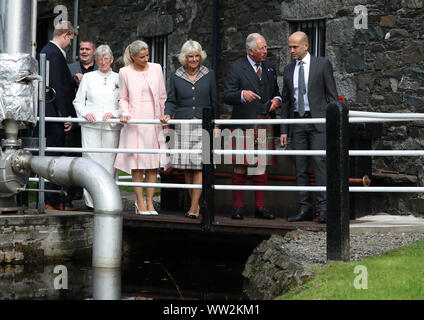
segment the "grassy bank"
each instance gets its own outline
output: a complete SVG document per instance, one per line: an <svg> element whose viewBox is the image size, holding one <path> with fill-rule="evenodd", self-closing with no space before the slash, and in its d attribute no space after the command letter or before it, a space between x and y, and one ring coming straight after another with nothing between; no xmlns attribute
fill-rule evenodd
<svg viewBox="0 0 424 320"><path fill-rule="evenodd" d="M373 257L360 261L344 263L342 262L329 262L326 267L319 270L311 281L302 286L297 288L278 298L280 300L290 299L297 300L410 300L424 300L424 239L416 244L391 251L383 255Z"/></svg>

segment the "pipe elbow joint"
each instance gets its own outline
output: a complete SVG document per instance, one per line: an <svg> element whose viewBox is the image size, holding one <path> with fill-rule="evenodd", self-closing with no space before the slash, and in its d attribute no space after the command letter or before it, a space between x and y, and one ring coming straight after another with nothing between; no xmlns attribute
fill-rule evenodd
<svg viewBox="0 0 424 320"><path fill-rule="evenodd" d="M68 157L48 157L34 156L29 161L29 166L32 171L47 179L53 183L65 186L75 185L85 188L90 194L94 203L95 212L104 214L119 215L122 213L122 201L119 189L115 181L107 171L101 165L94 161L86 158Z"/></svg>

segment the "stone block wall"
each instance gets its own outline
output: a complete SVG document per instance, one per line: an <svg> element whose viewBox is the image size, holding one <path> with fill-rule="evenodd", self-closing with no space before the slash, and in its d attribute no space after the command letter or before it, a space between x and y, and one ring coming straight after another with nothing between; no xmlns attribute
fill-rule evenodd
<svg viewBox="0 0 424 320"><path fill-rule="evenodd" d="M211 53L211 41L210 37L212 21L212 1L180 0L166 0L162 1L150 0L133 1L115 0L91 1L79 1L79 39L92 38L98 45L106 43L110 46L115 56L114 71L118 71L123 65L123 54L127 45L136 40L156 36L168 36L168 74L180 66L177 57L183 43L190 38L200 42L210 57ZM52 12L56 5L61 4L68 8L69 18L73 22L73 1L67 0L46 0L39 2L39 15L46 15ZM211 60L207 59L205 65L210 66Z"/></svg>
<svg viewBox="0 0 424 320"><path fill-rule="evenodd" d="M0 215L0 264L19 264L60 259L60 261L69 257L80 258L86 258L91 256L93 240L93 218L92 214L76 214L72 216L68 216L58 213L56 214L42 215L34 214L17 216Z"/></svg>

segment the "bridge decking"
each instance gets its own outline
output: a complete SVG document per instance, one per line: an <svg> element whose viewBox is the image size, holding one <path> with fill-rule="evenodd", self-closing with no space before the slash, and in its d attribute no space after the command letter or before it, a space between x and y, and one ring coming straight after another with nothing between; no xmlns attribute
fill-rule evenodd
<svg viewBox="0 0 424 320"><path fill-rule="evenodd" d="M215 218L212 227L212 232L235 233L264 235L279 234L283 235L288 232L294 230L299 229L311 231L326 231L326 225L317 223L316 221L290 222L283 218L276 218L272 220L259 219L247 216L242 220L235 220L231 219L231 214L224 215L222 214L215 214ZM155 216L148 216L136 215L131 212L124 212L124 226L129 227L149 228L158 229L189 230L201 231L201 217L198 219L192 219L186 218L182 212L178 212L160 211L159 215Z"/></svg>

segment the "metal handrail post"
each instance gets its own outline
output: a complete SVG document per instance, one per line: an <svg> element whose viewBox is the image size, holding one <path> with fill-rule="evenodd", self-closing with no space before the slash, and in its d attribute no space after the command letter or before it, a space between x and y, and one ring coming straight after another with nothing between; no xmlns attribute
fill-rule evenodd
<svg viewBox="0 0 424 320"><path fill-rule="evenodd" d="M337 102L332 102L327 106L326 119L326 138L327 180L327 260L342 261L349 261L350 255L349 220L350 213L349 204L349 132L348 109L345 103Z"/></svg>
<svg viewBox="0 0 424 320"><path fill-rule="evenodd" d="M42 53L40 56L40 76L42 77L42 81L40 82L39 101L39 120L38 124L39 132L39 156L45 156L46 143L45 138L45 120L46 82L46 54ZM44 192L38 192L38 213L45 213L45 196ZM45 188L45 183L44 178L40 176L39 179L39 189L44 190Z"/></svg>
<svg viewBox="0 0 424 320"><path fill-rule="evenodd" d="M215 172L213 160L213 127L212 110L209 108L203 108L202 125L202 166L202 195L201 208L202 218L201 225L203 231L211 231L212 225L214 221L215 198L214 197L214 178Z"/></svg>

